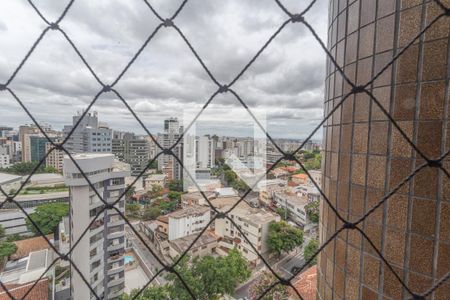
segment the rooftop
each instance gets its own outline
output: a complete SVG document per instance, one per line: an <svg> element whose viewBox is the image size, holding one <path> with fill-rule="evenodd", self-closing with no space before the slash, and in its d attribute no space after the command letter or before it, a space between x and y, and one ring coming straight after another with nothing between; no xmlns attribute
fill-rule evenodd
<svg viewBox="0 0 450 300"><path fill-rule="evenodd" d="M268 211L261 208L253 208L248 205L245 201L242 201L228 214L238 216L244 219L250 223L261 225L267 224L267 223L275 220L280 217L273 213ZM231 205L225 206L220 209L222 211L227 211L233 206Z"/></svg>
<svg viewBox="0 0 450 300"><path fill-rule="evenodd" d="M198 235L197 234L193 234L187 236L170 241L169 242L175 250L179 253L181 253L185 251L192 243ZM195 243L191 249L191 250L197 248L216 242L218 238L217 238L215 234L209 231L205 231L199 238Z"/></svg>
<svg viewBox="0 0 450 300"><path fill-rule="evenodd" d="M168 214L167 216L170 220L170 218L175 218L177 219L195 215L202 215L209 211L209 208L208 208L204 206L192 205L194 206L189 206L183 209L178 210Z"/></svg>
<svg viewBox="0 0 450 300"><path fill-rule="evenodd" d="M308 202L307 198L301 196L293 195L292 194L276 192L275 195L286 200L288 202L297 206L306 205Z"/></svg>
<svg viewBox="0 0 450 300"><path fill-rule="evenodd" d="M42 278L30 292L25 299L29 300L49 300L49 285L48 278ZM35 282L32 282L24 284L4 284L13 297L17 299L22 299ZM0 286L0 300L9 300L11 299L6 292Z"/></svg>
<svg viewBox="0 0 450 300"><path fill-rule="evenodd" d="M296 276L292 281L293 284L300 294L304 300L316 300L317 280L317 264L308 269L304 272ZM291 295L296 296L295 292L291 290Z"/></svg>
<svg viewBox="0 0 450 300"><path fill-rule="evenodd" d="M225 197L229 197L236 196L238 193L231 187L228 187L224 188L216 188L215 191L218 195L218 196Z"/></svg>
<svg viewBox="0 0 450 300"><path fill-rule="evenodd" d="M148 176L146 180L158 180L158 181L166 179L167 175L163 174L152 174Z"/></svg>
<svg viewBox="0 0 450 300"><path fill-rule="evenodd" d="M40 250L49 249L50 247L46 240L41 236L37 237L35 237L13 242L15 243L17 247L17 251L12 256L13 259L16 260L21 258L28 257L31 252L40 251ZM49 235L47 235L47 237L50 241L54 238L52 234Z"/></svg>

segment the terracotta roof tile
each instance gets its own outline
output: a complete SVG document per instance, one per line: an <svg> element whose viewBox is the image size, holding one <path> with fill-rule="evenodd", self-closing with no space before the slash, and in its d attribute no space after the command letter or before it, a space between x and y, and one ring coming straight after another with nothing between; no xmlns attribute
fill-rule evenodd
<svg viewBox="0 0 450 300"><path fill-rule="evenodd" d="M297 275L297 277L293 279L292 283L303 298L305 300L315 300L317 291L317 267L318 266L314 265L301 274ZM297 297L296 293L292 290L290 295L295 298Z"/></svg>
<svg viewBox="0 0 450 300"><path fill-rule="evenodd" d="M20 259L28 256L30 252L40 251L41 250L48 249L51 247L50 246L45 239L41 236L37 237L35 237L13 242L15 243L17 247L17 251L12 255L12 259L17 260L15 259ZM46 235L49 240L53 239L53 234L49 234L51 235Z"/></svg>
<svg viewBox="0 0 450 300"><path fill-rule="evenodd" d="M44 278L39 281L33 288L27 296L25 300L49 300L49 295L48 278ZM34 282L31 282L26 284L21 285L15 284L6 284L6 288L7 288L11 295L17 299L20 299L25 296L29 289L33 286ZM0 300L11 300L10 296L0 286Z"/></svg>

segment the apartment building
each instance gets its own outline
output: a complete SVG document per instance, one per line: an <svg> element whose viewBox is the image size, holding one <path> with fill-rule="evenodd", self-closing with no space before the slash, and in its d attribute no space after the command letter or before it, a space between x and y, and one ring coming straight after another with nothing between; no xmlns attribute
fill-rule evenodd
<svg viewBox="0 0 450 300"><path fill-rule="evenodd" d="M176 118L170 118L165 120L164 121L164 132L158 135L158 141L163 148L169 148L176 143L176 142L180 137L183 131L183 126L181 126L179 120ZM160 155L158 158L158 169L167 175L169 181L174 179L181 180L183 177L182 167L175 158L171 155ZM172 149L173 153L178 156L181 161L183 160L183 141L180 141L177 146Z"/></svg>
<svg viewBox="0 0 450 300"><path fill-rule="evenodd" d="M24 125L19 127L19 136L21 144L22 152L22 162L40 161L44 157L45 153L46 143L48 143L48 140L36 125ZM41 125L41 127L50 139L54 140L59 137L61 133L52 129L50 125L44 125Z"/></svg>
<svg viewBox="0 0 450 300"><path fill-rule="evenodd" d="M261 204L266 206L270 205L273 199L273 193L276 192L280 192L286 190L287 186L287 181L279 179L274 179L272 180L261 180L257 185L257 186L259 193L259 200Z"/></svg>
<svg viewBox="0 0 450 300"><path fill-rule="evenodd" d="M54 149L54 150L50 152L46 158L45 165L48 167L52 167L61 172L63 171L63 165L65 152L62 150L58 149ZM45 146L45 153L48 153L53 147L51 143L46 143Z"/></svg>
<svg viewBox="0 0 450 300"><path fill-rule="evenodd" d="M102 212L91 226L87 234L82 237L78 245L73 250L71 257L73 261L101 299L116 299L122 295L124 290L124 261L125 237L124 222L115 210L109 209ZM88 184L72 161L66 156L64 162L64 173L66 185L70 187L70 241L72 245L80 238L86 228L103 207L103 203ZM125 189L124 178L130 175L130 166L115 160L113 154L75 154L74 158L93 184L100 195L109 203L114 202ZM94 295L90 291L78 273L72 270L71 277L71 294L74 299L93 299ZM124 213L124 198L116 206Z"/></svg>
<svg viewBox="0 0 450 300"><path fill-rule="evenodd" d="M169 241L184 237L193 234L199 233L209 222L211 217L211 213L209 208L201 206L190 206L185 208L171 213L167 215L168 219L168 239Z"/></svg>
<svg viewBox="0 0 450 300"><path fill-rule="evenodd" d="M308 222L305 207L308 203L308 199L306 197L302 197L294 194L289 194L285 192L276 192L273 196L273 201L276 206L280 208L285 208L287 213L286 218L288 217L296 223L301 226L305 226Z"/></svg>
<svg viewBox="0 0 450 300"><path fill-rule="evenodd" d="M146 191L151 191L153 186L158 186L162 188L164 188L167 182L167 178L166 174L151 174L144 178L144 186Z"/></svg>
<svg viewBox="0 0 450 300"><path fill-rule="evenodd" d="M262 209L252 208L244 202L242 202L229 213L228 216L233 219L237 226L242 230L245 235L260 254L264 254L268 252L267 241L268 235L269 223L273 221L280 222L280 216L271 212L266 211ZM228 219L215 219L215 233L219 238L219 245L216 251L220 254L225 255L229 249L237 248L246 259L250 262L256 264L260 263L260 259L249 243ZM220 211L228 211L233 205L228 205L220 208Z"/></svg>
<svg viewBox="0 0 450 300"><path fill-rule="evenodd" d="M144 170L148 163L150 159L150 149L148 141L143 137L137 136L133 133L114 131L112 142L112 152L119 160L130 164L132 176L137 176Z"/></svg>
<svg viewBox="0 0 450 300"><path fill-rule="evenodd" d="M82 117L82 112L80 112L75 116L73 116L72 125L65 125L63 131L65 139L73 128L81 118L82 119L78 125L73 133L67 141L64 146L71 153L112 153L112 129L110 129L106 123L99 122L97 112L87 113L83 118Z"/></svg>

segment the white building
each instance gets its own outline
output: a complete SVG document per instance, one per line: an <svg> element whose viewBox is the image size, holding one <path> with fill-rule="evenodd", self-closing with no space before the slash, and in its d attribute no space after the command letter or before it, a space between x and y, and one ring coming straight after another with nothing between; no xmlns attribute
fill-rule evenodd
<svg viewBox="0 0 450 300"><path fill-rule="evenodd" d="M291 195L286 193L274 193L273 197L273 201L274 201L277 207L284 208L289 212L289 218L291 219L300 226L304 226L308 223L307 218L305 207L308 203L307 198L295 195Z"/></svg>
<svg viewBox="0 0 450 300"><path fill-rule="evenodd" d="M285 191L287 187L287 181L279 179L274 179L270 180L261 180L257 185L257 189L259 192L259 200L262 204L266 206L270 205L273 199L273 193L278 192Z"/></svg>
<svg viewBox="0 0 450 300"><path fill-rule="evenodd" d="M257 250L261 254L268 252L267 241L270 221L280 221L280 216L262 209L252 208L247 204L242 202L230 212L228 214L240 228L251 243ZM219 242L219 247L215 250L220 254L225 255L226 251L221 250L221 247L229 249L237 248L248 261L257 264L261 261L258 256L247 241L233 224L227 219L215 219L215 234L220 237ZM220 211L227 211L231 208L231 204L220 208Z"/></svg>
<svg viewBox="0 0 450 300"><path fill-rule="evenodd" d="M71 258L97 294L102 299L116 299L122 295L124 290L124 258L125 238L124 221L114 209L102 210L104 205L95 192L87 183L75 165L69 158L65 156L64 163L64 173L66 185L70 187L70 240L72 245L78 240L96 215L100 213L96 220L71 253ZM111 203L118 199L125 189L124 178L131 175L129 165L115 161L113 154L78 154L73 157L106 202ZM93 295L78 273L72 269L71 280L71 294L73 299L94 299ZM115 206L124 213L124 198Z"/></svg>
<svg viewBox="0 0 450 300"><path fill-rule="evenodd" d="M0 154L0 168L6 168L10 166L10 156L7 154Z"/></svg>
<svg viewBox="0 0 450 300"><path fill-rule="evenodd" d="M320 170L310 170L308 171L311 176L318 186L321 187L322 183L322 171ZM308 176L307 183L308 185L313 186L315 186L314 185L311 179Z"/></svg>
<svg viewBox="0 0 450 300"><path fill-rule="evenodd" d="M183 128L177 118L170 118L165 120L164 121L164 133L158 135L158 141L163 148L169 148L177 142L183 132ZM182 169L181 165L178 162L172 155L163 154L158 157L158 169L167 175L169 181L175 179L179 180L183 178ZM178 156L181 161L183 161L183 141L180 141L172 150L173 153Z"/></svg>
<svg viewBox="0 0 450 300"><path fill-rule="evenodd" d="M189 206L177 211L171 213L167 215L169 221L168 224L169 229L168 238L169 241L184 237L189 235L198 233L207 225L210 220L210 209L206 207L194 205L195 206Z"/></svg>
<svg viewBox="0 0 450 300"><path fill-rule="evenodd" d="M204 135L206 136L201 136L197 138L196 143L196 156L197 168L205 169L209 168L213 168L215 165L215 141L208 135Z"/></svg>

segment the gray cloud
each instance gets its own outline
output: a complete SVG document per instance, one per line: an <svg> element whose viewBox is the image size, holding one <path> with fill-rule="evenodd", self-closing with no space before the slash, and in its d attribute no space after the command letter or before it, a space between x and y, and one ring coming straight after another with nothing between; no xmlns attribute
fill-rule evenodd
<svg viewBox="0 0 450 300"><path fill-rule="evenodd" d="M322 115L323 89L325 55L304 25L289 23L233 87L251 109L266 114L273 131L283 136L291 134L286 130L294 124L303 129L292 134L305 134ZM173 28L162 28L115 87L151 130L159 130L165 117L197 112L217 88L183 40ZM234 78L287 18L273 0L226 1L214 0L208 1L190 0L175 21L219 82L225 84ZM94 1L78 0L73 5L61 25L100 78L107 84L112 82L125 67L159 22L143 1L107 0ZM12 82L11 87L36 116L39 121L51 123L57 128L70 122L71 115L86 107L101 88L72 48L59 32L49 31ZM8 1L0 4L0 30L3 34L0 49L0 83L7 80L45 26L43 22L26 2ZM98 110L101 119L108 122L114 128L143 132L126 108L112 93L101 96L93 109ZM15 126L31 121L10 96L0 95L2 121ZM317 2L306 18L324 40L326 28L326 0ZM57 19L67 2L44 0L37 3L43 14L50 22ZM241 105L231 94L219 95L211 104L231 112L241 111ZM163 18L172 15L182 1L150 1ZM292 12L299 12L310 3L289 0L284 3Z"/></svg>

